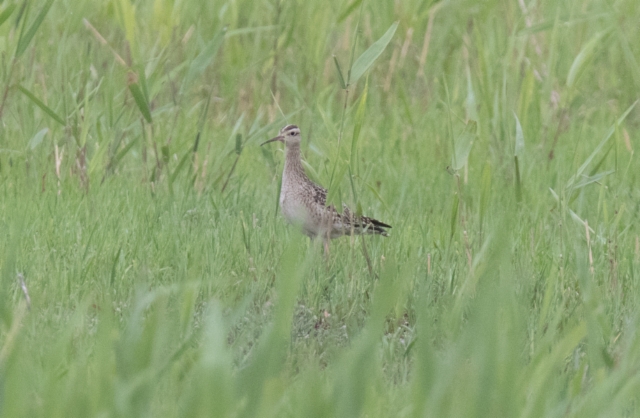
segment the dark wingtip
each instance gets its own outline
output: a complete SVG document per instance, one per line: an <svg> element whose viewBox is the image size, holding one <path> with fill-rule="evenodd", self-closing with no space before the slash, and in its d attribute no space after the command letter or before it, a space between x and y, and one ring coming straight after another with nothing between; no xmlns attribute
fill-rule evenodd
<svg viewBox="0 0 640 418"><path fill-rule="evenodd" d="M376 233L383 236L387 237L389 236L386 230L378 227L374 227L373 230Z"/></svg>
<svg viewBox="0 0 640 418"><path fill-rule="evenodd" d="M363 224L362 226L369 229L374 233L379 234L383 236L388 236L387 232L385 228L391 228L391 226L378 220L366 217L362 217Z"/></svg>
<svg viewBox="0 0 640 418"><path fill-rule="evenodd" d="M392 228L391 226L387 224L382 222L375 219L370 219L371 223L375 226L381 228Z"/></svg>

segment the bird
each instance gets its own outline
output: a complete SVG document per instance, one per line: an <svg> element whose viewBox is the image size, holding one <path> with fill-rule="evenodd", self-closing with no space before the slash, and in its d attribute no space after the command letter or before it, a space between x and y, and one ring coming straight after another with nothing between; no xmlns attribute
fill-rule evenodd
<svg viewBox="0 0 640 418"><path fill-rule="evenodd" d="M314 182L307 176L302 164L300 147L301 139L301 132L298 126L290 124L283 127L277 136L264 142L260 146L277 141L284 143L286 151L279 202L282 214L287 222L300 227L303 233L312 239L321 238L324 243L325 254L329 254L329 240L346 235L354 235L373 234L388 236L387 229L392 228L388 224L366 216L357 215L343 204L342 214L338 212L333 205L326 205L327 190Z"/></svg>

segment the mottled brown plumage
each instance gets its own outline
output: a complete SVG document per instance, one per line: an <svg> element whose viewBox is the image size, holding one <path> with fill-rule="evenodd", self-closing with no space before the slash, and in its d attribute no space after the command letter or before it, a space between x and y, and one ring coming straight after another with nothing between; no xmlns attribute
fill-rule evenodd
<svg viewBox="0 0 640 418"><path fill-rule="evenodd" d="M264 143L279 141L285 143L286 149L286 155L280 197L280 205L282 213L287 221L300 227L305 234L313 238L322 237L325 241L325 248L328 248L328 240L345 235L360 234L379 234L387 237L386 228L391 228L391 226L377 220L364 216L357 216L344 204L342 213L338 213L333 205L326 206L327 190L309 180L302 165L300 150L300 129L294 125L286 125L280 132L278 136Z"/></svg>

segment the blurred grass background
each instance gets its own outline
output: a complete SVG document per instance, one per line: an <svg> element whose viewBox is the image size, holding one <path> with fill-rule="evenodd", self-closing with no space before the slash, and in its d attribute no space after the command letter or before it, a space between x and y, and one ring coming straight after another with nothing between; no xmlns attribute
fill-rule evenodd
<svg viewBox="0 0 640 418"><path fill-rule="evenodd" d="M640 260L638 162L632 158L639 143L640 108L634 106L640 90L640 7L635 0L335 1L234 0L207 3L193 0L5 1L0 3L0 300L0 416L228 416L233 417L416 416L638 416L640 386L639 277ZM301 126L308 171L336 197L393 226L391 238L365 237L369 268L360 238L334 240L329 262L323 260L321 246L304 239L277 215L277 194L283 155L278 146L258 148L288 122ZM342 86L335 61L346 79L351 63L397 22L397 29L381 55L356 83Z"/></svg>

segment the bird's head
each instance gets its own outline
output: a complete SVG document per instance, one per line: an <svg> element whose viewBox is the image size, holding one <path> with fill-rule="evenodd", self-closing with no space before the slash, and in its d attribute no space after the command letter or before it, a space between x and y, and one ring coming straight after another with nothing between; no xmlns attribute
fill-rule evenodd
<svg viewBox="0 0 640 418"><path fill-rule="evenodd" d="M279 135L265 142L260 145L264 145L271 142L278 141L283 142L287 146L292 146L299 145L301 140L300 129L295 125L287 125L280 130Z"/></svg>

